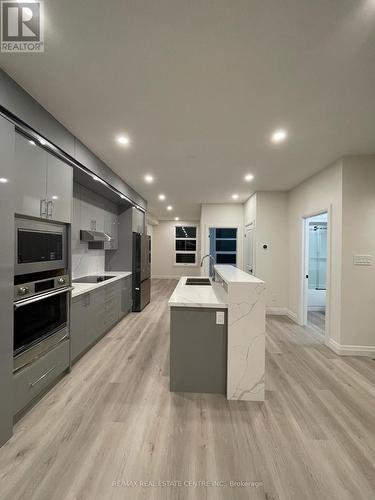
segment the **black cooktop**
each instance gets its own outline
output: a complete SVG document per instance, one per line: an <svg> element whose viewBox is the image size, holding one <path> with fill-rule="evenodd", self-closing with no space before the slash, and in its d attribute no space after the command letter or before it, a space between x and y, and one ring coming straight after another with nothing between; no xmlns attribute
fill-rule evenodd
<svg viewBox="0 0 375 500"><path fill-rule="evenodd" d="M98 283L114 278L115 276L94 275L93 275L91 276L87 276L79 278L72 280L73 283Z"/></svg>

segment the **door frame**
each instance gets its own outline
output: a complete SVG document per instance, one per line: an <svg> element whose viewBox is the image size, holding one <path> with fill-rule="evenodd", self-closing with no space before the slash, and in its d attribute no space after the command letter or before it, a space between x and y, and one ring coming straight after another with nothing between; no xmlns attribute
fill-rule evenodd
<svg viewBox="0 0 375 500"><path fill-rule="evenodd" d="M308 292L308 283L305 276L308 274L308 227L307 220L311 217L327 213L327 259L326 282L326 301L325 330L324 334L325 342L327 346L330 338L331 320L330 322L331 304L331 280L332 258L332 205L324 208L315 210L305 214L300 217L300 280L299 301L298 316L297 320L299 325L303 326L307 326Z"/></svg>
<svg viewBox="0 0 375 500"><path fill-rule="evenodd" d="M252 221L246 224L244 228L243 249L243 271L246 272L245 265L246 257L245 253L246 245L246 237L247 229L250 225L251 226L253 227L252 232L253 230L253 246L252 250L253 250L252 260L253 266L252 265L253 271L252 275L256 277L256 251L255 253L256 245L256 231L255 220L252 220Z"/></svg>

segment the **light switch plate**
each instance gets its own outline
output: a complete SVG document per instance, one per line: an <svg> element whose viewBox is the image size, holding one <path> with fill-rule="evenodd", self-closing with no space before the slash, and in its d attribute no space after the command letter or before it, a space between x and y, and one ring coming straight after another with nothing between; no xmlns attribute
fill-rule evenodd
<svg viewBox="0 0 375 500"><path fill-rule="evenodd" d="M224 325L225 321L225 315L224 311L217 311L216 314L216 324L219 325Z"/></svg>
<svg viewBox="0 0 375 500"><path fill-rule="evenodd" d="M363 266L371 266L372 264L372 259L373 259L372 255L354 255L353 258L353 263L354 265Z"/></svg>

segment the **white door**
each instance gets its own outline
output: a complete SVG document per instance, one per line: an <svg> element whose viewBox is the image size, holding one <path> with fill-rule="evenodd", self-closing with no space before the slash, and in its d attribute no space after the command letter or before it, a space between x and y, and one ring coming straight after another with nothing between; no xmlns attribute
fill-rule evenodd
<svg viewBox="0 0 375 500"><path fill-rule="evenodd" d="M254 269L253 253L254 249L254 224L253 223L246 225L245 234L245 247L244 251L245 251L244 259L245 267L245 271L252 275L253 275Z"/></svg>

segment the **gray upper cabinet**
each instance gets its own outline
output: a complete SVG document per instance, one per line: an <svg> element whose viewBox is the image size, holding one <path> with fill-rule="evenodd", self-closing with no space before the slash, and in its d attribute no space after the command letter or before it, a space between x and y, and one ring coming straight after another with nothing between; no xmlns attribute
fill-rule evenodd
<svg viewBox="0 0 375 500"><path fill-rule="evenodd" d="M16 132L15 137L15 181L14 185L16 202L16 212L23 215L28 215L36 217L47 217L46 185L47 181L47 153L42 149L30 143L28 139Z"/></svg>
<svg viewBox="0 0 375 500"><path fill-rule="evenodd" d="M101 196L100 196L81 185L75 183L75 196L79 197L80 203L80 225L79 229L94 230L104 232L104 201Z"/></svg>
<svg viewBox="0 0 375 500"><path fill-rule="evenodd" d="M112 203L108 201L105 205L104 212L104 232L110 235L112 239L108 242L105 242L104 247L105 250L118 250L118 232L119 218L117 212L117 207Z"/></svg>
<svg viewBox="0 0 375 500"><path fill-rule="evenodd" d="M132 210L132 231L137 233L144 234L145 234L146 225L145 222L145 213L142 211L134 207L130 210Z"/></svg>
<svg viewBox="0 0 375 500"><path fill-rule="evenodd" d="M47 213L48 217L58 221L70 223L72 218L73 175L73 169L55 156L47 153L47 192L46 196L47 200Z"/></svg>
<svg viewBox="0 0 375 500"><path fill-rule="evenodd" d="M16 201L16 212L20 214L51 219L62 222L71 222L73 173L72 168L25 137L16 132L15 141L15 157L16 191L15 195Z"/></svg>

